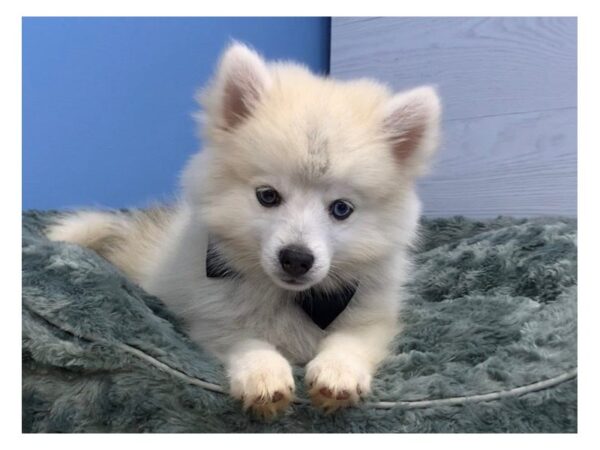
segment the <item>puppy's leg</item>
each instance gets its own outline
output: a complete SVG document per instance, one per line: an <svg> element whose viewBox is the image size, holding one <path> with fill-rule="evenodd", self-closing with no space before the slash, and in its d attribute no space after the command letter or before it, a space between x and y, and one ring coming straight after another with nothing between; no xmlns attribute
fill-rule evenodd
<svg viewBox="0 0 600 450"><path fill-rule="evenodd" d="M397 332L397 323L388 317L380 320L360 325L340 327L321 342L319 354L306 366L306 381L313 404L321 408L326 412L332 412L340 408L355 405L359 400L370 392L372 378L379 364L387 354L387 347Z"/></svg>
<svg viewBox="0 0 600 450"><path fill-rule="evenodd" d="M288 407L294 396L294 382L290 364L270 343L255 339L246 339L234 345L228 353L226 359L227 371L230 383L230 392L233 397L242 401L245 410L250 409L256 414L265 418L271 418Z"/></svg>

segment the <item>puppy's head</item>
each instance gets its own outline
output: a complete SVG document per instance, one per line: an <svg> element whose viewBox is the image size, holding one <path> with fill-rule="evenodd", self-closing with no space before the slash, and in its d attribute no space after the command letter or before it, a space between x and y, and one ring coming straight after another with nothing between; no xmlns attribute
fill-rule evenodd
<svg viewBox="0 0 600 450"><path fill-rule="evenodd" d="M314 285L353 280L378 262L385 261L400 245L408 243L413 235L419 212L413 190L414 178L423 172L437 144L440 108L438 97L432 88L424 87L395 95L381 84L367 80L343 82L313 75L304 67L286 63L267 64L255 51L235 43L224 53L213 81L201 94L203 131L206 147L189 164L184 174L184 192L196 207L230 263L241 273L266 275L276 284L288 290L304 290Z"/></svg>

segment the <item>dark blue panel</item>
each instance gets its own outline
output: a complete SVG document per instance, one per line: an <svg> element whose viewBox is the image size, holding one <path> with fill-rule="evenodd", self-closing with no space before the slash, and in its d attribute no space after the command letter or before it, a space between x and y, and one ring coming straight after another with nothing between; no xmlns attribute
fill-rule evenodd
<svg viewBox="0 0 600 450"><path fill-rule="evenodd" d="M23 208L58 208L83 206L110 207L141 206L152 200L167 200L176 192L178 175L186 160L199 146L191 114L195 111L194 93L211 75L219 54L232 38L253 46L267 57L299 60L318 72L329 72L329 18L23 18Z"/></svg>

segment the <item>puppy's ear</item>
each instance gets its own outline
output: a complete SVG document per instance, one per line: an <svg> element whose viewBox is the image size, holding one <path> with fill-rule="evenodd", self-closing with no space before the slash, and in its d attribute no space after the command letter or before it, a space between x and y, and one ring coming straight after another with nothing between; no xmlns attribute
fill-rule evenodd
<svg viewBox="0 0 600 450"><path fill-rule="evenodd" d="M210 90L212 113L218 116L217 122L222 129L232 129L240 123L251 114L258 101L271 84L270 74L265 62L255 51L240 43L233 43L224 53L219 63L216 76Z"/></svg>
<svg viewBox="0 0 600 450"><path fill-rule="evenodd" d="M415 175L422 175L426 170L430 160L438 145L439 135L441 107L439 98L435 90L431 87L421 87L409 91L398 93L389 100L385 107L384 129L393 149L395 157L401 166L406 167Z"/></svg>

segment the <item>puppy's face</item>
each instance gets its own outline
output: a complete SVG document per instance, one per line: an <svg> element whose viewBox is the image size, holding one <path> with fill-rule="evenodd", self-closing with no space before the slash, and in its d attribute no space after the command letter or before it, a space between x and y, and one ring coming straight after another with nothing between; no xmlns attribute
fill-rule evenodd
<svg viewBox="0 0 600 450"><path fill-rule="evenodd" d="M255 53L240 45L234 45L225 53L214 81L204 94L204 128L207 147L187 168L184 178L186 192L201 210L202 217L229 263L242 273L266 274L276 285L288 290L304 290L319 283L328 286L357 279L366 265L383 260L400 244L408 242L414 231L408 227L418 213L412 188L415 177L421 172L436 145L439 110L439 104L433 89L423 88L394 96L384 87L371 81L337 82L315 76L302 67L282 64L268 65Z"/></svg>

